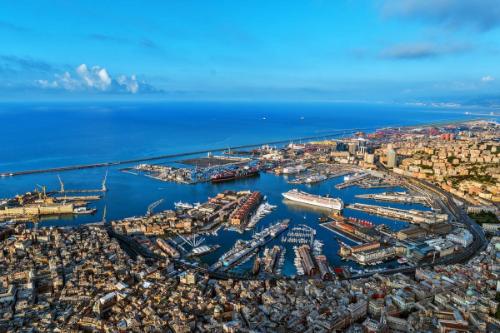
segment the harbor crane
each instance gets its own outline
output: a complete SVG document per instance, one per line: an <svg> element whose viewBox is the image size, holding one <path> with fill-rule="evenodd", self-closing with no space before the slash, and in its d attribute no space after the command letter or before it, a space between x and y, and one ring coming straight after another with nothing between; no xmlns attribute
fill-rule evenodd
<svg viewBox="0 0 500 333"><path fill-rule="evenodd" d="M102 192L104 193L108 191L106 183L107 183L108 171L107 169L104 178L102 182L102 185L100 189L65 189L65 187L64 183L61 178L60 175L57 175L60 184L60 188L59 192L64 194L71 193L95 193Z"/></svg>
<svg viewBox="0 0 500 333"><path fill-rule="evenodd" d="M164 200L163 198L154 202L148 206L147 211L147 216L151 216L153 214L153 210L161 204Z"/></svg>
<svg viewBox="0 0 500 333"><path fill-rule="evenodd" d="M102 221L101 220L102 224L106 224L107 207L107 206L108 205L105 205L103 210Z"/></svg>
<svg viewBox="0 0 500 333"><path fill-rule="evenodd" d="M102 183L102 190L100 191L104 192L107 192L106 181L107 181L108 171L109 171L107 168L105 175L105 176Z"/></svg>
<svg viewBox="0 0 500 333"><path fill-rule="evenodd" d="M205 240L206 239L202 237L197 239L197 234L194 234L190 237L185 237L183 236L177 232L176 233L182 240L193 248L197 247L202 244Z"/></svg>
<svg viewBox="0 0 500 333"><path fill-rule="evenodd" d="M64 183L61 178L59 174L57 175L60 185L60 193L65 193L65 190Z"/></svg>
<svg viewBox="0 0 500 333"><path fill-rule="evenodd" d="M42 193L39 192L39 196L41 200L43 198L44 200L47 196L46 191L46 186L42 186L38 184L35 185L38 186L41 190L42 188Z"/></svg>

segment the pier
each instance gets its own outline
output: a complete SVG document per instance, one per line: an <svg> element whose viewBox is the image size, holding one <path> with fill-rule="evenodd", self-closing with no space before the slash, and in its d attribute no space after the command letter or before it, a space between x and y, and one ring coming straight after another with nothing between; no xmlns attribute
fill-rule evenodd
<svg viewBox="0 0 500 333"><path fill-rule="evenodd" d="M328 223L323 223L319 225L327 229L344 238L345 238L358 245L362 244L363 240L362 239L355 236L342 231L338 228L336 228L334 222L326 222Z"/></svg>
<svg viewBox="0 0 500 333"><path fill-rule="evenodd" d="M428 197L423 196L411 195L405 192L386 192L378 194L360 194L355 196L356 198L371 199L379 201L393 202L402 203L408 204L417 203L425 205L430 206Z"/></svg>
<svg viewBox="0 0 500 333"><path fill-rule="evenodd" d="M347 209L351 209L365 212L371 214L392 218L393 219L407 221L413 223L428 223L428 224L444 222L448 221L448 214L443 214L435 213L431 211L425 211L410 209L412 210L406 210L389 207L385 207L381 206L364 204L359 203L355 203L346 206Z"/></svg>

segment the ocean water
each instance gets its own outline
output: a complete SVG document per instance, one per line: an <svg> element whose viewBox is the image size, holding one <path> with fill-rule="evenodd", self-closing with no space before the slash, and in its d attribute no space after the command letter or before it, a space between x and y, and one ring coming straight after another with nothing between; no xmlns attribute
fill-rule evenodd
<svg viewBox="0 0 500 333"><path fill-rule="evenodd" d="M155 103L133 104L103 103L97 104L83 103L47 104L0 104L0 120L3 125L0 131L0 172L34 169L129 159L133 158L217 148L327 134L340 129L363 128L368 131L387 126L414 125L471 118L462 111L456 111L399 107L383 105L243 103ZM321 213L283 203L281 193L298 186L289 185L284 178L265 173L259 177L215 185L209 184L186 185L162 182L121 172L115 167L110 167L107 183L109 190L101 201L94 204L98 211L96 215L44 220L39 226L72 226L101 220L104 205L107 209L107 221L145 213L149 204L159 199L165 200L156 210L172 208L175 201L202 202L224 190L258 190L268 197L270 203L278 205L277 209L258 224L260 228L279 219L290 218L293 224L309 224L317 229L317 238L325 242L324 251L332 264L339 265L337 235L319 226L318 221ZM0 199L29 191L39 184L51 189L59 189L57 174L35 174L27 176L0 178ZM106 169L99 168L59 173L67 189L100 188ZM346 203L370 201L353 198L356 194L384 191L384 189L365 190L355 187L337 191L333 186L343 180L336 178L317 185L298 187L311 193L341 197ZM229 231L220 231L217 237L206 237L209 244L218 243L222 245L219 250L205 257L204 261L211 263L234 244L237 238L251 238L251 232L240 234ZM345 215L363 218L377 223L384 223L396 230L405 227L406 223L372 216L359 212L346 210ZM293 249L287 245L287 264L284 270L285 274L293 274ZM424 209L421 205L391 206ZM178 159L171 159L157 162L173 162Z"/></svg>

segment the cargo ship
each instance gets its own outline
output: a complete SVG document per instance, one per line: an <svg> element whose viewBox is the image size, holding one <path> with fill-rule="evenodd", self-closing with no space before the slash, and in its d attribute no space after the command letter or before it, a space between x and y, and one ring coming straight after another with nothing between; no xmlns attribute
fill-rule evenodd
<svg viewBox="0 0 500 333"><path fill-rule="evenodd" d="M212 183L217 183L235 180L238 179L251 177L259 175L259 171L257 168L253 167L244 167L233 171L224 171L216 174L212 176L211 177L210 179Z"/></svg>
<svg viewBox="0 0 500 333"><path fill-rule="evenodd" d="M293 189L287 192L282 193L283 197L289 200L306 204L319 207L335 210L339 211L343 209L343 201L338 198L332 198L315 195L300 191L296 189Z"/></svg>

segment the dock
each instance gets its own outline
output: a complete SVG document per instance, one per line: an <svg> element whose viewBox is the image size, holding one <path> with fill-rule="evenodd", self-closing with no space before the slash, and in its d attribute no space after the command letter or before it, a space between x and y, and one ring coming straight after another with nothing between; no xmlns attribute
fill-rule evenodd
<svg viewBox="0 0 500 333"><path fill-rule="evenodd" d="M443 214L437 213L430 211L414 210L416 209L407 210L389 207L356 203L345 206L347 209L351 209L365 212L370 214L377 215L384 217L387 217L392 219L405 221L416 224L423 223L433 224L434 223L446 222L448 219L448 214Z"/></svg>
<svg viewBox="0 0 500 333"><path fill-rule="evenodd" d="M334 223L336 221L331 221L333 222L328 222L320 224L319 225L331 231L340 236L349 240L358 245L362 244L363 240L351 234L349 234L336 227Z"/></svg>
<svg viewBox="0 0 500 333"><path fill-rule="evenodd" d="M383 192L385 193L367 194L360 194L355 196L356 198L371 199L379 201L392 202L408 204L417 203L429 206L428 198L424 196L412 195L405 192Z"/></svg>

